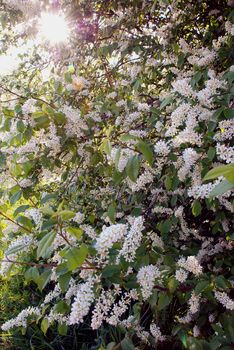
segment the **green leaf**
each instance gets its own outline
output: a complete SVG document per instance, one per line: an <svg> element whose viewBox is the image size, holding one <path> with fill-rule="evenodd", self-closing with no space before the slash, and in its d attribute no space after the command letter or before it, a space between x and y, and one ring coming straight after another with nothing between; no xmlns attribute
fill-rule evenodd
<svg viewBox="0 0 234 350"><path fill-rule="evenodd" d="M109 139L105 139L102 143L100 147L100 150L104 152L109 156L111 155L111 151L112 149L111 144Z"/></svg>
<svg viewBox="0 0 234 350"><path fill-rule="evenodd" d="M6 251L6 255L9 255L14 254L22 250L22 248L25 248L25 245L21 244L16 246L15 246L10 249Z"/></svg>
<svg viewBox="0 0 234 350"><path fill-rule="evenodd" d="M107 214L113 224L115 222L116 214L116 206L112 204L108 207Z"/></svg>
<svg viewBox="0 0 234 350"><path fill-rule="evenodd" d="M157 227L160 231L162 234L166 234L169 233L172 225L171 221L168 219L164 221L162 221L159 223L158 223Z"/></svg>
<svg viewBox="0 0 234 350"><path fill-rule="evenodd" d="M21 205L17 208L16 208L13 215L16 216L20 213L21 213L28 209L29 207L29 205Z"/></svg>
<svg viewBox="0 0 234 350"><path fill-rule="evenodd" d="M166 178L164 182L166 189L167 190L169 190L167 191L171 190L172 186L172 178L170 176L166 176Z"/></svg>
<svg viewBox="0 0 234 350"><path fill-rule="evenodd" d="M158 310L162 310L167 307L170 303L172 298L173 297L168 294L169 293L164 292L160 292L159 294L158 303Z"/></svg>
<svg viewBox="0 0 234 350"><path fill-rule="evenodd" d="M224 114L227 119L231 119L234 118L234 109L230 108L226 108L224 111Z"/></svg>
<svg viewBox="0 0 234 350"><path fill-rule="evenodd" d="M48 256L51 251L51 246L56 236L56 233L54 232L50 232L46 234L39 242L37 250L37 258L41 258L40 257L44 258L48 257Z"/></svg>
<svg viewBox="0 0 234 350"><path fill-rule="evenodd" d="M134 350L135 348L135 347L131 339L127 337L126 337L121 341L120 345L122 350Z"/></svg>
<svg viewBox="0 0 234 350"><path fill-rule="evenodd" d="M115 275L119 275L121 271L121 269L120 265L109 265L104 268L102 272L102 276L103 278L107 278L111 277Z"/></svg>
<svg viewBox="0 0 234 350"><path fill-rule="evenodd" d="M217 288L222 289L226 289L231 287L231 286L230 282L226 280L223 276L219 276L215 278L215 283L217 287Z"/></svg>
<svg viewBox="0 0 234 350"><path fill-rule="evenodd" d="M170 277L170 279L168 281L167 285L170 292L171 293L175 292L176 288L177 288L179 283L178 282L175 278L176 277Z"/></svg>
<svg viewBox="0 0 234 350"><path fill-rule="evenodd" d="M204 280L199 282L198 282L196 286L195 287L195 293L198 294L199 294L205 290L209 285L209 281L205 280L207 281Z"/></svg>
<svg viewBox="0 0 234 350"><path fill-rule="evenodd" d="M22 215L20 216L15 220L29 230L31 231L32 229L32 221L28 218Z"/></svg>
<svg viewBox="0 0 234 350"><path fill-rule="evenodd" d="M54 306L54 310L56 313L63 314L64 314L70 311L70 307L65 301L61 300Z"/></svg>
<svg viewBox="0 0 234 350"><path fill-rule="evenodd" d="M126 171L129 178L134 182L136 182L139 172L140 166L139 157L136 155L129 159L126 167Z"/></svg>
<svg viewBox="0 0 234 350"><path fill-rule="evenodd" d="M63 211L59 211L53 214L53 217L57 217L58 216L63 220L69 220L73 218L75 217L73 216L77 215L73 212L69 210L61 210Z"/></svg>
<svg viewBox="0 0 234 350"><path fill-rule="evenodd" d="M48 283L50 280L50 279L52 272L51 270L47 270L45 271L41 274L39 276L35 281L37 284L40 291L42 291Z"/></svg>
<svg viewBox="0 0 234 350"><path fill-rule="evenodd" d="M202 208L202 207L199 201L197 200L195 200L192 205L192 214L196 217L200 215Z"/></svg>
<svg viewBox="0 0 234 350"><path fill-rule="evenodd" d="M127 134L123 134L125 135L120 136L120 141L125 142L131 141L132 140L136 140L140 138L138 137L133 135Z"/></svg>
<svg viewBox="0 0 234 350"><path fill-rule="evenodd" d="M209 147L209 149L207 153L207 156L210 161L212 161L215 156L216 152L216 149L213 147Z"/></svg>
<svg viewBox="0 0 234 350"><path fill-rule="evenodd" d="M58 277L58 282L62 292L63 292L63 293L67 291L71 277L71 272L68 272Z"/></svg>
<svg viewBox="0 0 234 350"><path fill-rule="evenodd" d="M58 324L58 331L59 335L64 336L66 336L67 335L68 327L66 324L66 323L63 322L63 323Z"/></svg>
<svg viewBox="0 0 234 350"><path fill-rule="evenodd" d="M136 147L143 155L144 159L148 162L151 167L153 163L153 152L151 148L148 144L143 141L139 141L136 145Z"/></svg>
<svg viewBox="0 0 234 350"><path fill-rule="evenodd" d="M82 265L86 258L88 254L88 249L86 245L84 244L82 244L79 248L75 247L70 248L66 254L65 253L65 257L67 260L67 264L69 271L75 270L78 267Z"/></svg>
<svg viewBox="0 0 234 350"><path fill-rule="evenodd" d="M77 238L78 239L80 239L84 231L80 228L75 227L71 226L70 226L66 228L66 231L70 234Z"/></svg>
<svg viewBox="0 0 234 350"><path fill-rule="evenodd" d="M19 120L17 123L17 130L22 133L25 129L25 126L22 120Z"/></svg>
<svg viewBox="0 0 234 350"><path fill-rule="evenodd" d="M28 269L27 270L24 275L26 280L29 281L34 281L36 284L37 279L38 281L39 276L39 272L37 268L35 267L31 267Z"/></svg>
<svg viewBox="0 0 234 350"><path fill-rule="evenodd" d="M163 100L161 103L159 108L162 109L172 102L173 100L174 99L170 96L168 97L167 97L164 99Z"/></svg>
<svg viewBox="0 0 234 350"><path fill-rule="evenodd" d="M234 164L227 164L229 165L220 166L213 169L208 172L203 179L203 181L210 180L217 178L220 176L224 176L229 182L234 183Z"/></svg>
<svg viewBox="0 0 234 350"><path fill-rule="evenodd" d="M46 202L51 200L52 198L53 200L57 199L57 195L53 193L52 194L48 194L44 196L41 200L41 204L47 203Z"/></svg>
<svg viewBox="0 0 234 350"><path fill-rule="evenodd" d="M233 184L225 180L224 180L216 186L215 187L210 193L210 197L213 197L221 195L230 190L233 188Z"/></svg>
<svg viewBox="0 0 234 350"><path fill-rule="evenodd" d="M10 204L12 205L14 204L21 198L22 194L22 190L19 190L10 197Z"/></svg>
<svg viewBox="0 0 234 350"><path fill-rule="evenodd" d="M46 335L47 331L49 327L49 323L47 318L44 318L41 323L41 329L44 335Z"/></svg>

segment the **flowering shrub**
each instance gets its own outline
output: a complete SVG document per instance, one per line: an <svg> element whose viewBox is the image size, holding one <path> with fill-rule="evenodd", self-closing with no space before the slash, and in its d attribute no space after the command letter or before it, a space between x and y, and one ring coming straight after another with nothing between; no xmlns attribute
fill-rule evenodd
<svg viewBox="0 0 234 350"><path fill-rule="evenodd" d="M234 112L234 2L221 0L209 1L100 1L20 1L8 0L1 4L4 15L2 19L2 50L9 54L8 42L16 47L26 46L16 66L4 72L0 83L1 95L0 163L1 167L1 214L4 234L2 241L4 253L1 263L1 274L7 278L16 278L20 273L28 283L34 283L43 296L41 302L31 305L1 326L3 331L13 331L15 327L25 330L29 324L36 323L46 335L50 328L56 326L59 334L64 335L72 329L87 324L97 335L105 329L112 329L112 334L97 340L97 348L122 349L168 348L173 349L232 349L234 344L233 242L234 126L233 120ZM71 29L68 42L53 45L35 36L38 18L43 11L64 12Z"/></svg>

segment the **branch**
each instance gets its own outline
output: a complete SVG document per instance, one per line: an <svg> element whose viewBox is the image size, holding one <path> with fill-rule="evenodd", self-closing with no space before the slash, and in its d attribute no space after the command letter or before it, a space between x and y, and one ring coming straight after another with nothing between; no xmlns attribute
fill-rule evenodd
<svg viewBox="0 0 234 350"><path fill-rule="evenodd" d="M0 84L0 88L9 93L25 100L27 100L27 97L24 96L12 91L12 90L9 89ZM44 103L48 105L52 108L54 108L54 105L38 97L33 94L30 94L30 96L34 99Z"/></svg>
<svg viewBox="0 0 234 350"><path fill-rule="evenodd" d="M4 262L13 263L19 265L31 266L38 267L46 267L51 268L56 267L59 265L56 263L42 263L26 262L13 260L9 258L6 255L6 259L4 259L0 260L0 263ZM94 266L80 266L79 269L84 270L97 270L100 269Z"/></svg>
<svg viewBox="0 0 234 350"><path fill-rule="evenodd" d="M0 211L0 215L2 215L2 216L16 225L30 233L32 232L27 228L20 224L15 221Z"/></svg>

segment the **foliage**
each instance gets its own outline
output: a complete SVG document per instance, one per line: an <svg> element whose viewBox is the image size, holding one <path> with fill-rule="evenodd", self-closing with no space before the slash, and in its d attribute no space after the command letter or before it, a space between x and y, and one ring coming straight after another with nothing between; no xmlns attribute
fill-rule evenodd
<svg viewBox="0 0 234 350"><path fill-rule="evenodd" d="M1 274L11 280L19 277L38 294L37 303L29 303L20 313L1 325L4 332L22 331L31 348L116 349L232 349L234 344L233 243L233 177L234 149L233 141L234 73L234 1L135 0L47 1L9 1L1 1L1 52L6 59L13 50L20 52L14 66L1 73L1 118L0 141L2 244ZM53 44L37 35L42 11L65 13L71 36L64 43Z"/></svg>

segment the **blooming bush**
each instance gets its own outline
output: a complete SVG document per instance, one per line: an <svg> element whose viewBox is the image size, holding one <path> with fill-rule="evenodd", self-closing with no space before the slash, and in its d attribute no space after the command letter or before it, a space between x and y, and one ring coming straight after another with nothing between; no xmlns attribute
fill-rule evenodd
<svg viewBox="0 0 234 350"><path fill-rule="evenodd" d="M33 283L41 293L41 301L24 309L15 317L2 324L2 330L8 332L20 327L24 332L28 325L35 323L46 336L51 328L56 327L59 334L64 335L74 327L80 328L86 325L95 332L99 349L144 349L148 348L175 349L232 349L234 344L233 242L234 126L234 2L221 0L209 1L142 1L138 0L124 1L9 1L2 1L2 50L8 58L13 47L19 51L15 65L2 73L1 84L1 127L0 131L1 199L0 213L3 227L1 273L6 278L16 278L21 274L27 283ZM70 28L69 38L63 43L53 44L39 37L36 29L44 10L64 14ZM110 329L110 334L104 335L104 329Z"/></svg>

